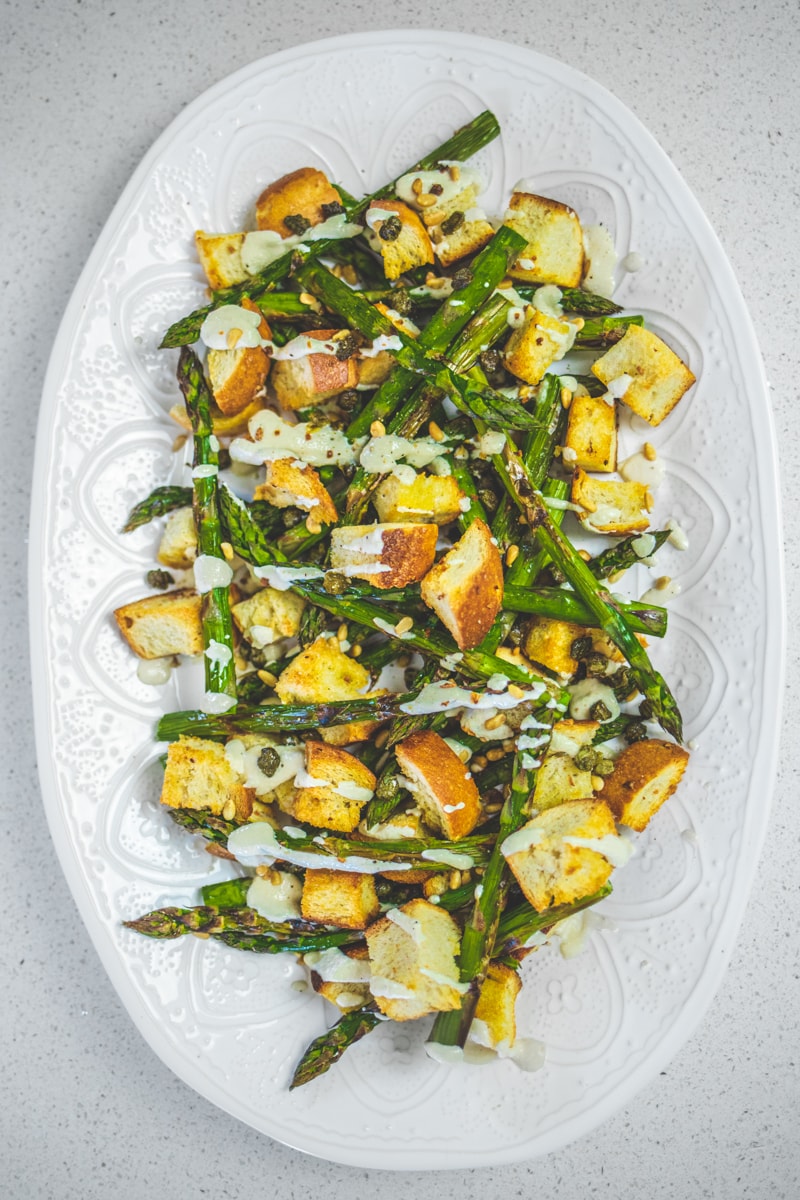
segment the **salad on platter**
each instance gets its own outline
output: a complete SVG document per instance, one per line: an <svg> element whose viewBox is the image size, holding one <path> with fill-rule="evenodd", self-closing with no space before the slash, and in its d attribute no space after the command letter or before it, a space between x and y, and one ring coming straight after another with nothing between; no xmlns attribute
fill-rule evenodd
<svg viewBox="0 0 800 1200"><path fill-rule="evenodd" d="M522 985L536 989L535 950L554 937L567 955L579 949L588 911L607 895L649 821L678 786L688 763L677 702L647 650L667 633L666 602L677 590L656 559L665 541L685 550L686 537L676 521L653 522L663 465L648 435L623 459L618 427L657 428L695 382L691 370L644 321L613 302L615 251L608 232L521 179L499 220L480 208L482 180L468 160L500 134L496 118L485 111L396 179L360 200L311 166L274 181L256 200L256 230L195 234L211 299L165 332L164 352L178 348L175 455L186 458L183 483L160 486L133 508L125 529L164 521L148 594L113 613L144 681L158 687L187 659L202 659L204 685L196 709L162 715L156 737L167 744L161 802L170 818L230 865L231 877L202 888L196 905L133 915L126 925L151 938L209 937L251 954L297 954L335 1019L298 1061L290 1087L313 1081L381 1022L433 1018L426 1052L439 1063L509 1059L526 1070L541 1066L545 1048L516 1034L515 1005ZM645 565L653 584L638 598L620 591Z"/></svg>

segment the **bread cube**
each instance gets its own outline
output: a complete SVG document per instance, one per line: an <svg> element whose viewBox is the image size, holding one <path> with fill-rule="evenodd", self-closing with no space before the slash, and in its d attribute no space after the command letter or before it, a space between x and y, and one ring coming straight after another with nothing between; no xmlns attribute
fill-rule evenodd
<svg viewBox="0 0 800 1200"><path fill-rule="evenodd" d="M335 523L338 519L337 509L318 473L312 466L300 462L292 457L286 457L265 462L266 480L255 489L254 499L267 501L278 508L297 507L307 511L309 523L316 525Z"/></svg>
<svg viewBox="0 0 800 1200"><path fill-rule="evenodd" d="M367 228L373 232L368 238L373 249L381 254L386 279L394 280L413 268L435 262L430 237L418 215L406 204L398 200L380 199L371 202L366 213ZM400 233L390 241L380 237L380 231L389 217L383 214L396 215L400 223Z"/></svg>
<svg viewBox="0 0 800 1200"><path fill-rule="evenodd" d="M448 177L447 186L441 195L422 190L420 194L425 194L434 200L434 204L419 206L419 197L415 196L412 206L419 207L420 215L428 228L440 225L442 221L451 216L457 211L466 214L476 206L479 193L479 182L475 172L471 168L461 169L460 179L456 181L462 185L458 190L452 191L449 185L453 182L449 177L449 167L441 167L442 172ZM423 180L424 188L431 185ZM431 173L426 173L428 180Z"/></svg>
<svg viewBox="0 0 800 1200"><path fill-rule="evenodd" d="M508 341L504 353L504 364L509 371L529 384L539 383L552 363L562 358L571 347L576 333L576 325L567 320L561 320L528 306L525 323L514 331Z"/></svg>
<svg viewBox="0 0 800 1200"><path fill-rule="evenodd" d="M181 738L169 745L165 772L160 800L162 804L171 808L195 811L207 811L228 821L246 822L252 813L255 792L245 787L227 759L224 746L218 743L190 736Z"/></svg>
<svg viewBox="0 0 800 1200"><path fill-rule="evenodd" d="M600 721L584 720L577 720L566 718L556 723L553 727L548 754L566 754L573 758L582 747L591 746L594 738L600 726Z"/></svg>
<svg viewBox="0 0 800 1200"><path fill-rule="evenodd" d="M502 604L503 592L503 571L499 552L488 527L482 520L476 519L458 541L428 573L422 581L421 596L426 605L436 613L453 636L461 650L471 649L479 643L491 626Z"/></svg>
<svg viewBox="0 0 800 1200"><path fill-rule="evenodd" d="M465 218L457 228L448 234L437 233L435 228L431 232L434 252L441 265L446 268L461 259L482 249L494 236L494 228L482 214L467 219L465 213Z"/></svg>
<svg viewBox="0 0 800 1200"><path fill-rule="evenodd" d="M591 771L578 768L572 757L564 753L551 753L546 756L537 772L533 803L533 807L540 811L554 807L567 801L589 799L593 797L592 775Z"/></svg>
<svg viewBox="0 0 800 1200"><path fill-rule="evenodd" d="M207 355L207 365L209 380L215 403L222 413L228 416L235 416L247 408L262 391L270 368L270 358L262 346L238 348L233 343L229 349L209 349ZM262 337L268 338L272 335L269 326L262 315L258 329ZM247 296L241 299L241 307L251 312L260 313L258 308Z"/></svg>
<svg viewBox="0 0 800 1200"><path fill-rule="evenodd" d="M516 1000L523 984L518 971L499 963L490 963L479 996L469 1036L472 1041L492 1049L511 1049L516 1039L516 1025L515 1010Z"/></svg>
<svg viewBox="0 0 800 1200"><path fill-rule="evenodd" d="M197 537L193 511L191 505L175 509L168 514L157 554L158 561L164 565L176 569L190 569L197 554Z"/></svg>
<svg viewBox="0 0 800 1200"><path fill-rule="evenodd" d="M377 387L388 378L394 368L396 360L389 350L383 350L372 356L366 357L356 356L356 360L358 375L358 384L367 387Z"/></svg>
<svg viewBox="0 0 800 1200"><path fill-rule="evenodd" d="M576 639L589 635L593 632L580 625L543 616L533 616L527 625L523 646L526 656L534 663L552 672L565 676L571 676L577 671L579 663L571 654L571 646Z"/></svg>
<svg viewBox="0 0 800 1200"><path fill-rule="evenodd" d="M597 480L579 468L572 478L571 501L587 511L578 514L578 518L583 526L597 532L620 535L646 531L650 523L648 507L648 487L636 481Z"/></svg>
<svg viewBox="0 0 800 1200"><path fill-rule="evenodd" d="M463 1001L456 956L460 946L460 929L451 914L419 897L391 911L368 928L366 934L371 970L370 989L379 1009L391 1019L400 1021L417 1019L432 1012L457 1010Z"/></svg>
<svg viewBox="0 0 800 1200"><path fill-rule="evenodd" d="M235 623L246 639L259 648L283 638L295 637L299 631L301 619L306 603L303 598L288 590L284 591L264 586L247 599L233 605L231 611Z"/></svg>
<svg viewBox="0 0 800 1200"><path fill-rule="evenodd" d="M370 1000L368 950L366 945L345 946L341 951L336 951L352 962L352 970L334 967L332 972L337 978L323 978L317 971L317 965L322 971L326 956L329 952L323 952L319 957L319 962L308 962L312 956L306 956L306 961L310 967L312 985L315 991L342 1011L346 1012L361 1007Z"/></svg>
<svg viewBox="0 0 800 1200"><path fill-rule="evenodd" d="M369 740L384 722L379 720L371 720L367 719L338 725L325 726L319 730L320 735L327 744L335 746L345 746ZM368 699L375 698L386 694L386 689L379 689L364 693L363 698Z"/></svg>
<svg viewBox="0 0 800 1200"><path fill-rule="evenodd" d="M212 403L210 410L212 425L212 432L218 437L230 437L247 433L249 420L264 408L263 395L258 395L241 412L230 415L223 414L216 404ZM184 403L172 405L168 414L171 419L187 433L191 433L191 423Z"/></svg>
<svg viewBox="0 0 800 1200"><path fill-rule="evenodd" d="M440 735L430 730L421 730L413 733L396 746L396 758L402 772L408 782L409 788L428 825L448 840L456 840L467 835L476 827L481 811L480 795L470 771Z"/></svg>
<svg viewBox="0 0 800 1200"><path fill-rule="evenodd" d="M210 234L198 229L195 234L195 242L199 258L207 277L209 287L214 291L243 282L249 275L242 261L242 249L246 235L242 233L220 234Z"/></svg>
<svg viewBox="0 0 800 1200"><path fill-rule="evenodd" d="M373 875L346 871L321 869L305 871L301 904L301 915L307 920L348 929L364 929L381 912Z"/></svg>
<svg viewBox="0 0 800 1200"><path fill-rule="evenodd" d="M323 172L315 168L305 167L286 174L272 183L261 193L256 202L256 222L258 230L272 230L285 238L297 233L284 222L286 217L297 215L305 218L312 225L319 224L326 218L321 206L340 203L340 196Z"/></svg>
<svg viewBox="0 0 800 1200"><path fill-rule="evenodd" d="M361 812L374 793L376 777L360 760L346 751L322 742L308 741L306 745L306 759L305 774L297 775L292 803L292 813L295 818L316 827L349 833L356 829L361 818Z"/></svg>
<svg viewBox="0 0 800 1200"><path fill-rule="evenodd" d="M405 522L336 527L331 530L331 568L366 581L379 589L399 588L422 579L433 565L439 526L432 524L414 524Z"/></svg>
<svg viewBox="0 0 800 1200"><path fill-rule="evenodd" d="M626 748L617 759L613 773L606 779L602 797L618 821L637 831L642 831L652 817L677 788L689 761L689 753L683 748L673 743L655 739L647 739L635 743Z"/></svg>
<svg viewBox="0 0 800 1200"><path fill-rule="evenodd" d="M616 404L609 405L602 397L592 397L588 395L574 395L570 405L562 461L566 469L572 469L576 467L585 471L612 472L617 468L617 413Z"/></svg>
<svg viewBox="0 0 800 1200"><path fill-rule="evenodd" d="M395 475L388 475L373 493L373 502L382 522L448 524L460 515L465 494L454 477L450 475L438 476L419 473L411 484L402 483Z"/></svg>
<svg viewBox="0 0 800 1200"><path fill-rule="evenodd" d="M316 405L356 386L358 379L358 364L356 358L338 359L335 354L333 336L338 330L323 329L310 331L304 335L309 353L302 357L274 361L272 365L271 381L276 397L283 407L294 410ZM318 343L321 348L318 353L313 350Z"/></svg>
<svg viewBox="0 0 800 1200"><path fill-rule="evenodd" d="M513 277L527 282L550 283L566 287L578 287L583 274L584 256L583 232L577 215L571 208L554 200L523 192L514 192L504 222L526 238L527 244L508 273Z"/></svg>
<svg viewBox="0 0 800 1200"><path fill-rule="evenodd" d="M629 376L631 380L621 397L622 401L636 413L654 426L659 425L695 381L695 376L676 354L656 335L644 327L630 325L622 338L591 366L592 373L606 385L623 376Z"/></svg>
<svg viewBox="0 0 800 1200"><path fill-rule="evenodd" d="M319 703L330 701L362 698L369 685L370 677L365 668L342 651L337 638L320 636L312 644L295 656L278 678L275 689L282 703Z"/></svg>
<svg viewBox="0 0 800 1200"><path fill-rule="evenodd" d="M572 800L542 812L505 840L500 849L529 903L540 913L555 904L571 903L593 893L606 883L612 871L612 864L598 845L612 853L612 846L620 843L611 809L601 800ZM570 839L593 841L596 846L570 845Z"/></svg>
<svg viewBox="0 0 800 1200"><path fill-rule="evenodd" d="M201 617L202 597L191 589L178 589L168 592L155 594L119 607L113 612L119 629L135 654L144 659L152 659L181 654L192 656L202 654L204 649Z"/></svg>

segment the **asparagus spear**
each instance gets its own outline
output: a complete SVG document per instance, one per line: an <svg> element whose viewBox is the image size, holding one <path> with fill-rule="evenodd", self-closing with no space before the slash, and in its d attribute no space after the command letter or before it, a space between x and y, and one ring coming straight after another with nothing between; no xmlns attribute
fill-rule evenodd
<svg viewBox="0 0 800 1200"><path fill-rule="evenodd" d="M138 918L122 923L128 928L155 939L174 939L191 933L215 937L227 933L274 942L285 949L288 942L292 943L314 941L314 946L308 945L306 949L322 949L353 942L362 938L363 934L331 928L322 930L317 923L302 921L280 922L270 921L248 907L219 909L206 905L192 908L167 907L149 912Z"/></svg>
<svg viewBox="0 0 800 1200"><path fill-rule="evenodd" d="M560 287L562 306L567 312L585 316L606 316L621 312L623 308L612 300L584 290L580 288ZM534 285L516 284L516 290L523 299L531 300L541 285Z"/></svg>
<svg viewBox="0 0 800 1200"><path fill-rule="evenodd" d="M346 1049L362 1038L379 1024L382 1018L373 1005L346 1013L341 1017L333 1027L312 1041L305 1051L296 1068L289 1086L292 1090L307 1083L328 1071L342 1056Z"/></svg>
<svg viewBox="0 0 800 1200"><path fill-rule="evenodd" d="M187 506L192 503L193 493L191 488L172 486L162 486L154 489L148 497L136 504L129 514L123 528L123 532L130 532L158 517L165 515L177 508Z"/></svg>
<svg viewBox="0 0 800 1200"><path fill-rule="evenodd" d="M589 626L595 625L596 615L575 594L560 588L524 588L506 585L503 600L504 607L514 613L528 613ZM668 613L665 608L643 604L639 602L615 602L631 630L662 638L666 634Z"/></svg>
<svg viewBox="0 0 800 1200"><path fill-rule="evenodd" d="M576 336L574 345L576 349L586 349L591 348L604 349L613 345L623 337L629 325L644 326L644 318L639 315L616 317L599 317L586 319L583 326Z"/></svg>
<svg viewBox="0 0 800 1200"><path fill-rule="evenodd" d="M597 891L575 902L553 906L543 912L538 912L526 901L504 912L499 920L493 956L494 960L502 960L508 965L516 967L525 951L525 943L537 932L549 931L558 922L596 904L612 893L612 885L608 883Z"/></svg>
<svg viewBox="0 0 800 1200"><path fill-rule="evenodd" d="M235 712L214 716L195 710L178 711L164 715L157 724L157 739L163 741L173 741L183 735L221 739L239 734L252 733L297 732L368 719L382 720L397 714L400 702L412 696L386 696L378 698L313 704L268 705L263 707L245 708L240 706Z"/></svg>
<svg viewBox="0 0 800 1200"><path fill-rule="evenodd" d="M239 284L214 292L211 303L200 308L172 325L161 342L161 347L176 347L189 344L197 340L201 326L207 315L215 308L225 304L237 303L246 295L255 300L289 273L295 257L295 250L289 250L262 271ZM434 153L420 160L411 170L433 166L441 159L466 159L499 136L499 126L493 114L487 110L480 114L439 147ZM373 200L392 194L396 180L358 202L348 213L349 218L354 221L361 217ZM309 244L300 255L306 262L337 248L337 239L323 239Z"/></svg>
<svg viewBox="0 0 800 1200"><path fill-rule="evenodd" d="M218 559L230 576L230 570L222 554L217 490L218 454L212 433L210 413L211 397L200 362L194 352L184 346L181 352L178 365L178 380L185 402L193 433L193 503L199 555ZM233 659L233 640L228 585L212 588L203 595L202 620L204 647L205 684L207 694L228 696L233 704L236 699L236 683Z"/></svg>
<svg viewBox="0 0 800 1200"><path fill-rule="evenodd" d="M624 539L589 560L587 565L596 579L601 580L626 570L640 562L641 558L634 548L637 543L641 549L642 535L634 535ZM657 552L670 536L670 530L658 530L648 534L656 540L651 555Z"/></svg>

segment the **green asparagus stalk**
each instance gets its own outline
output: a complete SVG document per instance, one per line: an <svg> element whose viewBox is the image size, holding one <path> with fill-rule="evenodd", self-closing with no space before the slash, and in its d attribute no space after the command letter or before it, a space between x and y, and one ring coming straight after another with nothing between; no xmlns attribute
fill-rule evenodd
<svg viewBox="0 0 800 1200"><path fill-rule="evenodd" d="M218 739L249 733L297 732L368 719L381 720L397 715L400 702L411 699L410 696L389 696L366 699L308 704L269 705L252 708L239 707L235 712L214 716L195 710L173 712L163 716L157 724L157 739L163 741L173 741L184 735Z"/></svg>
<svg viewBox="0 0 800 1200"><path fill-rule="evenodd" d="M175 809L169 808L168 813L172 820L187 831L200 834L207 840L224 847L230 835L237 827L237 823L226 821L222 817L218 817L207 811L184 809Z"/></svg>
<svg viewBox="0 0 800 1200"><path fill-rule="evenodd" d="M391 863L397 862L435 873L450 869L449 858L455 854L468 856L474 866L481 866L487 859L486 848L490 835L482 833L462 838L455 842L434 838L413 838L393 840L347 838L335 833L322 830L311 831L303 837L291 836L279 829L275 831L276 840L288 849L317 855L322 868L329 859L343 859L353 855ZM445 857L438 860L434 857L440 851Z"/></svg>
<svg viewBox="0 0 800 1200"><path fill-rule="evenodd" d="M179 357L178 380L185 402L193 433L193 505L198 544L198 554L216 559L230 572L221 550L221 538L218 505L218 455L212 432L210 412L211 397L200 362L194 352L184 346ZM202 602L202 620L206 693L227 696L236 703L236 682L233 658L233 639L228 586L218 586L205 593Z"/></svg>
<svg viewBox="0 0 800 1200"><path fill-rule="evenodd" d="M529 799L535 785L536 772L522 768L522 755L516 755L511 789L501 811L499 830L475 900L473 911L464 928L459 958L460 980L471 988L464 996L460 1009L440 1013L435 1020L429 1041L443 1045L464 1045L470 1028L488 965L493 953L496 933L509 885L510 879L502 849L504 840L525 823Z"/></svg>
<svg viewBox="0 0 800 1200"><path fill-rule="evenodd" d="M576 336L574 345L576 349L606 349L621 340L630 325L644 326L644 318L639 315L616 317L599 317L586 319L583 326Z"/></svg>
<svg viewBox="0 0 800 1200"><path fill-rule="evenodd" d="M579 288L561 287L561 304L565 311L584 316L608 316L622 311L622 307L609 299ZM535 293L542 285L531 286L523 284L518 284L515 289L523 299L532 299Z"/></svg>
<svg viewBox="0 0 800 1200"><path fill-rule="evenodd" d="M641 549L642 536L652 536L656 541L649 557L656 553L670 537L671 530L658 530L646 535L636 535L627 537L588 561L587 566L597 580L602 580L626 570L640 562L641 558L634 547L638 545Z"/></svg>
<svg viewBox="0 0 800 1200"><path fill-rule="evenodd" d="M560 588L523 588L506 585L503 600L504 607L514 613L527 613L588 626L594 625L597 616L575 594ZM640 602L617 602L619 611L625 616L629 629L660 638L666 635L668 614L665 608L644 604Z"/></svg>
<svg viewBox="0 0 800 1200"><path fill-rule="evenodd" d="M291 1090L308 1083L326 1072L341 1058L345 1051L378 1025L383 1019L374 1006L345 1013L333 1027L312 1041L304 1053L296 1068L289 1086Z"/></svg>
<svg viewBox="0 0 800 1200"><path fill-rule="evenodd" d="M537 933L550 931L556 923L596 904L611 894L613 886L609 883L590 895L572 903L557 905L539 913L526 901L504 912L499 920L493 956L493 960L503 960L509 965L517 967L526 950L526 942Z"/></svg>
<svg viewBox="0 0 800 1200"><path fill-rule="evenodd" d="M217 909L238 908L246 907L248 890L254 881L249 877L227 880L204 886L200 889L203 905Z"/></svg>
<svg viewBox="0 0 800 1200"><path fill-rule="evenodd" d="M193 497L193 489L175 486L164 486L155 488L148 497L136 504L129 514L123 528L123 532L130 532L139 527L178 508L191 505Z"/></svg>
<svg viewBox="0 0 800 1200"><path fill-rule="evenodd" d="M523 448L522 456L531 478L538 487L542 485L553 459L554 450L561 436L566 420L566 413L561 403L561 379L556 375L546 374L539 387L534 413L538 426L527 434ZM500 504L492 526L493 534L503 548L508 546L510 539L511 519L514 506L509 496L505 495Z"/></svg>
<svg viewBox="0 0 800 1200"><path fill-rule="evenodd" d="M268 920L252 909L248 907L219 909L206 905L190 908L168 907L151 911L138 918L123 923L126 927L152 938L161 939L172 939L191 934L215 937L228 932L246 937L281 942L314 941L315 945L307 948L323 949L359 940L363 935L339 929L321 929L317 923L304 921L278 922Z"/></svg>

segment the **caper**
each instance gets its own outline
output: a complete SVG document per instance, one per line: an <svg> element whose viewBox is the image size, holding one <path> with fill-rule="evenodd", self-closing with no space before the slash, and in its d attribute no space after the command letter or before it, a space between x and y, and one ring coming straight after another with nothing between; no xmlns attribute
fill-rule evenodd
<svg viewBox="0 0 800 1200"><path fill-rule="evenodd" d="M410 314L413 308L413 301L406 288L399 287L394 289L386 296L385 301L388 306L401 315L406 316Z"/></svg>
<svg viewBox="0 0 800 1200"><path fill-rule="evenodd" d="M447 236L455 232L464 222L465 217L462 211L456 210L441 222L440 227L443 233Z"/></svg>
<svg viewBox="0 0 800 1200"><path fill-rule="evenodd" d="M323 581L324 590L329 594L334 595L342 594L348 588L348 582L346 576L338 572L332 571L328 571L325 575Z"/></svg>
<svg viewBox="0 0 800 1200"><path fill-rule="evenodd" d="M402 225L399 217L395 213L381 223L378 232L381 239L385 241L395 241L399 236L402 229Z"/></svg>
<svg viewBox="0 0 800 1200"><path fill-rule="evenodd" d="M570 652L573 658L580 661L586 658L592 653L593 645L591 637L585 635L577 638L571 643Z"/></svg>
<svg viewBox="0 0 800 1200"><path fill-rule="evenodd" d="M321 204L321 213L324 220L326 220L336 215L339 215L345 212L344 206L338 201Z"/></svg>
<svg viewBox="0 0 800 1200"><path fill-rule="evenodd" d="M485 372L490 375L497 371L501 364L501 356L499 351L495 349L491 349L482 352L479 356L479 361Z"/></svg>
<svg viewBox="0 0 800 1200"><path fill-rule="evenodd" d="M472 271L468 268L464 267L455 271L451 279L453 291L457 291L462 289L469 285L472 281L473 277Z"/></svg>
<svg viewBox="0 0 800 1200"><path fill-rule="evenodd" d="M603 778L610 776L613 772L615 768L614 762L609 758L603 755L598 752L597 759L593 768L593 773Z"/></svg>
<svg viewBox="0 0 800 1200"><path fill-rule="evenodd" d="M160 590L164 590L174 583L174 577L167 571L160 569L154 569L147 572L146 581L149 586Z"/></svg>
<svg viewBox="0 0 800 1200"><path fill-rule="evenodd" d="M639 706L639 714L643 720L648 720L652 718L653 714L653 710L651 702L647 699L643 699Z"/></svg>
<svg viewBox="0 0 800 1200"><path fill-rule="evenodd" d="M353 411L357 406L359 402L359 397L358 392L354 389L348 389L337 396L337 401L341 409L347 412Z"/></svg>
<svg viewBox="0 0 800 1200"><path fill-rule="evenodd" d="M376 786L376 797L381 800L386 801L394 799L400 789L400 785L398 777L393 775L387 775L380 778Z"/></svg>
<svg viewBox="0 0 800 1200"><path fill-rule="evenodd" d="M591 719L601 722L609 720L612 716L611 711L604 701L598 700L590 707L589 714Z"/></svg>
<svg viewBox="0 0 800 1200"><path fill-rule="evenodd" d="M633 744L647 738L647 729L643 722L633 722L624 730L623 735L625 741L629 744Z"/></svg>
<svg viewBox="0 0 800 1200"><path fill-rule="evenodd" d="M279 753L275 748L267 746L263 748L258 755L257 764L260 771L265 775L269 777L273 776L281 765L281 759Z"/></svg>
<svg viewBox="0 0 800 1200"><path fill-rule="evenodd" d="M284 223L291 233L301 237L310 227L311 223L307 218L300 214L288 214L284 219Z"/></svg>
<svg viewBox="0 0 800 1200"><path fill-rule="evenodd" d="M583 746L577 752L574 759L576 766L580 769L586 771L594 771L600 756L597 750L590 746Z"/></svg>
<svg viewBox="0 0 800 1200"><path fill-rule="evenodd" d="M333 343L335 347L335 356L337 360L344 361L352 357L357 353L360 343L359 337L355 334L349 331L343 336L334 336Z"/></svg>
<svg viewBox="0 0 800 1200"><path fill-rule="evenodd" d="M481 502L488 513L493 513L497 508L499 502L497 494L493 490L486 488L481 488L477 494Z"/></svg>
<svg viewBox="0 0 800 1200"><path fill-rule="evenodd" d="M587 675L591 677L595 677L604 675L608 666L608 659L600 653L592 652L586 656L585 662Z"/></svg>

